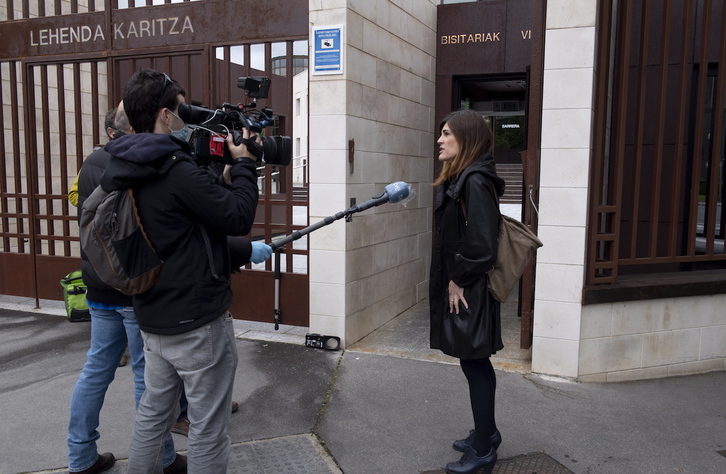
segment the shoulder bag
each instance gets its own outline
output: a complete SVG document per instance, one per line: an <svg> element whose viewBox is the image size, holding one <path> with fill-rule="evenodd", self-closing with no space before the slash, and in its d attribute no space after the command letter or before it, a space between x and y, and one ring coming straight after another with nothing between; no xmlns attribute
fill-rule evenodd
<svg viewBox="0 0 726 474"><path fill-rule="evenodd" d="M532 255L532 251L544 245L539 238L526 226L521 221L500 213L498 246L497 259L492 269L487 272L488 278L488 288L493 297L499 302L504 303L521 277ZM465 220L467 220L466 206L463 197L460 197L461 205ZM497 207L499 207L499 201L497 196Z"/></svg>

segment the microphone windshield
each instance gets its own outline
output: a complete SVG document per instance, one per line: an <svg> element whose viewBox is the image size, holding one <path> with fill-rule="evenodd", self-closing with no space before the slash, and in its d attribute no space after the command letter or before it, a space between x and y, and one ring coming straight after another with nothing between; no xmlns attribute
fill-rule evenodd
<svg viewBox="0 0 726 474"><path fill-rule="evenodd" d="M385 193L388 195L390 203L395 203L407 198L409 194L409 187L407 183L400 181L399 182L391 183L385 187Z"/></svg>

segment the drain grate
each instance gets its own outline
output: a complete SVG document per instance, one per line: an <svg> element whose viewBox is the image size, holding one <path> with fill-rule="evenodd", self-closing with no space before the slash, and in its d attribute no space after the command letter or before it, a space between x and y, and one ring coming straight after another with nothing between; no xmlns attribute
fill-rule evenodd
<svg viewBox="0 0 726 474"><path fill-rule="evenodd" d="M536 454L525 455L500 461L495 466L493 473L499 474L574 474L570 470L566 468L549 456L543 453L534 453Z"/></svg>
<svg viewBox="0 0 726 474"><path fill-rule="evenodd" d="M573 474L573 472L563 466L549 456L543 453L533 453L535 454L524 455L511 458L498 460L495 466L492 474ZM420 474L445 474L444 470L428 471Z"/></svg>
<svg viewBox="0 0 726 474"><path fill-rule="evenodd" d="M266 474L279 473L312 474L329 474L340 473L340 471L317 444L312 435L297 435L261 441L257 441L233 445L228 466L227 474L255 474L262 473Z"/></svg>

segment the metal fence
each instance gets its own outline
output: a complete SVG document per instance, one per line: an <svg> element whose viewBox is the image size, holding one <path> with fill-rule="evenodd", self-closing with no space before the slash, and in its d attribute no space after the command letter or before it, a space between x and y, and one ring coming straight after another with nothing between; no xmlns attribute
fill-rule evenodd
<svg viewBox="0 0 726 474"><path fill-rule="evenodd" d="M293 124L305 125L296 138L296 154L307 154L307 117L298 117L293 109L293 92L298 103L306 101L307 69L307 19L296 13L294 22L285 21L288 12L307 12L307 0L285 3L289 11L263 17L266 6L251 5L250 15L270 20L240 34L223 34L238 31L237 21L230 17L219 20L219 31L205 27L209 20L203 15L193 19L200 24L195 33L196 41L169 45L163 36L138 38L107 33L115 30L114 21L141 28L153 17L190 19L191 11L184 1L52 1L7 0L0 12L4 34L32 38L29 42L14 41L0 58L0 128L0 266L0 294L59 299L58 282L61 276L79 266L77 211L68 201L68 191L84 159L96 146L106 143L103 115L121 100L123 85L138 68L149 67L169 73L187 90L186 101L212 108L225 102L237 103L249 100L237 86L237 76L267 76L273 79L269 98L261 102L274 110L274 125L266 131L272 135L293 135ZM260 167L260 199L251 238L268 240L307 226L307 181L293 179L293 167ZM273 307L273 264L269 261L233 275L233 291L251 296L235 300L234 316L268 321ZM307 244L302 240L285 249L281 263L284 280L280 300L288 309L285 324L307 325ZM70 36L85 24L107 29L104 43L75 41ZM206 5L215 11L226 11L239 5L231 0ZM273 39L255 39L259 29L273 34ZM305 105L296 107L304 114L307 109ZM123 47L114 47L119 38ZM140 7L168 5L151 9Z"/></svg>
<svg viewBox="0 0 726 474"><path fill-rule="evenodd" d="M601 3L598 24L598 47L597 76L588 247L587 284L614 284L629 279L725 268L723 199L726 74L726 12L723 0L644 0L628 1L606 0Z"/></svg>

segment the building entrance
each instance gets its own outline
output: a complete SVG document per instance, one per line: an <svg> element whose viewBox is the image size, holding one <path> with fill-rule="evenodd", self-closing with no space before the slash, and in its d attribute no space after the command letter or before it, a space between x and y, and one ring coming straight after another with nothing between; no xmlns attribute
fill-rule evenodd
<svg viewBox="0 0 726 474"><path fill-rule="evenodd" d="M500 201L502 211L519 219L536 232L537 226L536 206L539 200L538 180L540 135L541 128L544 27L544 2L528 0L493 0L485 2L471 2L439 5L437 17L437 34L439 38L437 49L436 118L440 120L453 110L469 107L490 118L495 140L494 154L498 173L506 182L506 194ZM520 347L527 350L531 347L533 336L534 274L537 259L533 260L521 278L517 312L521 321Z"/></svg>
<svg viewBox="0 0 726 474"><path fill-rule="evenodd" d="M521 205L522 199L522 165L521 152L526 149L526 128L527 83L525 74L501 75L497 74L468 78L459 78L458 83L458 102L461 109L470 109L478 111L488 119L494 136L494 156L497 163L497 172L506 182L505 194L500 201L504 204Z"/></svg>

